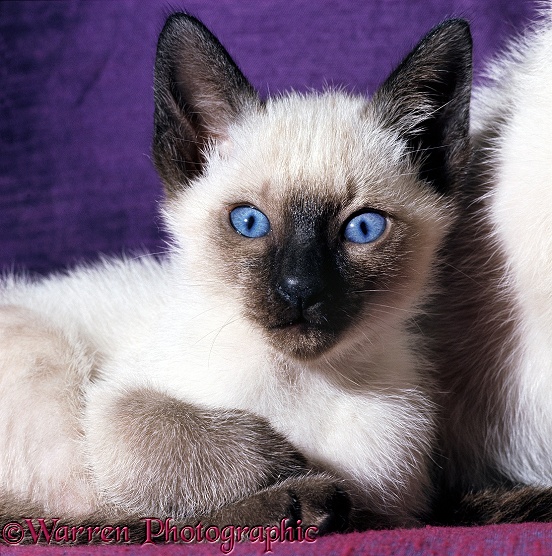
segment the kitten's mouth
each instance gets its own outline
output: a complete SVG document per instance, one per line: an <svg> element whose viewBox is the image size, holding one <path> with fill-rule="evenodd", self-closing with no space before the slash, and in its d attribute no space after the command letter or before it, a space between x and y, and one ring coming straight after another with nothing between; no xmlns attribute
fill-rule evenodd
<svg viewBox="0 0 552 556"><path fill-rule="evenodd" d="M336 342L336 334L316 321L310 321L303 317L299 317L294 319L282 321L267 328L270 342L278 349L300 359L311 359L317 357L331 347Z"/></svg>
<svg viewBox="0 0 552 556"><path fill-rule="evenodd" d="M311 322L301 316L301 317L291 320L279 323L269 327L273 330L284 330L295 331L299 332L314 328L319 328L319 324Z"/></svg>
<svg viewBox="0 0 552 556"><path fill-rule="evenodd" d="M320 311L314 311L308 308L306 311L300 309L283 312L279 315L273 314L271 322L266 323L266 328L276 333L295 334L302 336L305 334L332 332L331 319Z"/></svg>
<svg viewBox="0 0 552 556"><path fill-rule="evenodd" d="M296 308L272 306L271 311L263 314L254 313L250 316L264 329L264 335L268 342L278 351L298 359L315 359L333 347L339 340L344 323L336 317L335 312L327 311L322 304L316 304L305 308Z"/></svg>

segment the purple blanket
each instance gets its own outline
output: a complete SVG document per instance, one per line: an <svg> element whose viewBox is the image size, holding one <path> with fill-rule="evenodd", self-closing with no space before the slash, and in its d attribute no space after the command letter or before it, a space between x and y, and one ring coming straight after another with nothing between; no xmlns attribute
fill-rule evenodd
<svg viewBox="0 0 552 556"><path fill-rule="evenodd" d="M163 193L150 159L153 102L152 76L156 39L169 10L167 3L136 0L91 0L67 2L2 0L0 10L0 267L44 273L84 260L94 260L98 254L140 251L163 252L164 245L156 210ZM409 0L354 2L295 0L261 0L257 2L236 2L232 0L190 0L174 6L198 16L214 31L262 95L292 88L298 90L319 89L329 84L371 93L415 43L432 26L448 16L461 16L471 20L475 46L475 71L481 71L484 59L499 49L505 38L528 23L535 14L534 3L524 0ZM276 554L396 555L433 554L545 554L552 545L552 526L530 524L467 529L432 528L334 536L309 544L276 546ZM236 548L234 554L257 554L263 551L260 546L244 545ZM196 546L194 553L221 554L218 546ZM161 553L172 553L183 548L168 544ZM142 554L159 553L159 547L141 548ZM90 551L85 547L70 552L76 555ZM119 554L128 553L129 547L118 547Z"/></svg>
<svg viewBox="0 0 552 556"><path fill-rule="evenodd" d="M51 556L85 556L89 554L96 556L124 556L135 554L142 556L179 556L186 553L195 556L223 556L228 549L231 556L256 556L269 553L278 556L316 556L320 555L343 556L500 556L549 556L552 551L552 526L545 524L522 524L464 528L446 528L428 527L421 529L382 531L372 531L342 535L333 535L321 538L312 543L291 542L271 545L268 553L265 543L247 543L225 547L223 552L220 543L193 545L170 543L163 545L148 545L142 546L118 544L108 544L97 546L72 546L40 547L7 547L0 545L1 554L8 556L31 556L38 552Z"/></svg>
<svg viewBox="0 0 552 556"><path fill-rule="evenodd" d="M155 253L164 249L156 212L162 189L150 159L153 103L152 76L156 39L170 8L163 2L143 2L139 0L93 0L66 2L3 0L0 5L0 265L45 273L103 253L116 253L144 248ZM482 68L482 60L501 45L505 36L524 25L534 13L532 2L515 0L398 0L391 2L357 2L266 0L253 3L227 0L190 0L179 6L200 17L217 34L255 86L264 94L290 89L305 90L331 84L371 93L429 28L448 16L466 16L473 24L476 71Z"/></svg>

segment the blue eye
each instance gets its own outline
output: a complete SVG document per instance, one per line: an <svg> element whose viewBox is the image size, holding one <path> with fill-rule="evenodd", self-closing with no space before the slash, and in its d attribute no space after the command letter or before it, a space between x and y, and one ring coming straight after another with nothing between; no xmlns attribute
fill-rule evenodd
<svg viewBox="0 0 552 556"><path fill-rule="evenodd" d="M387 222L385 217L376 212L366 211L354 217L348 221L344 230L344 236L347 241L363 244L373 242L382 236L386 228Z"/></svg>
<svg viewBox="0 0 552 556"><path fill-rule="evenodd" d="M255 208L247 206L240 206L233 209L230 213L230 220L232 225L237 232L242 235L249 238L257 238L262 237L268 234L270 230L270 223L267 217L262 212Z"/></svg>

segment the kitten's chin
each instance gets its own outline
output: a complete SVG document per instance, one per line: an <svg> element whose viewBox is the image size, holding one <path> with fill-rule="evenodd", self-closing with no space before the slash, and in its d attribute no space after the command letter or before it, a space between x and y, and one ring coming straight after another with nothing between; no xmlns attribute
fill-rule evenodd
<svg viewBox="0 0 552 556"><path fill-rule="evenodd" d="M338 337L337 333L305 322L273 327L266 330L266 335L271 345L276 349L284 354L295 358L304 360L309 359L314 359L322 355L336 344Z"/></svg>

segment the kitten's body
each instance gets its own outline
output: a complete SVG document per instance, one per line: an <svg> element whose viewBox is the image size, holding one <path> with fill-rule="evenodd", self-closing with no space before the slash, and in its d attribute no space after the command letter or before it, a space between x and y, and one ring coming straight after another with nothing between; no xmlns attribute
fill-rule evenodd
<svg viewBox="0 0 552 556"><path fill-rule="evenodd" d="M442 192L460 187L467 153L466 136L470 41L465 24L455 23L434 32L370 102L341 93L286 97L261 103L216 40L195 20L175 15L161 34L157 70L155 159L170 195L164 214L175 242L166 260L141 259L111 262L34 283L7 281L0 294L0 401L0 491L44 505L47 514L83 515L110 504L132 513L188 518L203 515L279 484L289 491L286 477L299 477L298 487L342 484L358 510L387 516L392 522L406 524L426 510L430 493L429 462L434 434L429 367L411 325L431 289L434 256L448 228L453 203ZM342 242L343 222L368 207L386 215L388 225L383 239L369 246ZM227 216L235 205L259 206L270 217L271 233L265 238L245 238L232 229ZM253 516L263 522L273 516L265 506ZM426 123L444 131L425 136ZM450 86L442 75L455 74ZM197 79L204 89L193 90Z"/></svg>
<svg viewBox="0 0 552 556"><path fill-rule="evenodd" d="M447 448L446 473L448 487L460 491L483 489L492 485L517 484L544 487L552 487L552 93L550 87L552 80L552 25L548 13L545 20L523 38L512 44L507 53L491 66L488 84L475 92L472 114L472 133L476 155L459 224L449 245L449 256L445 270L446 294L439 300L440 318L434 322L433 333L441 336L438 351L446 420L445 444ZM530 496L521 512L525 518L542 519L542 509ZM514 498L506 496L496 515L483 517L492 520L516 519L506 508Z"/></svg>

